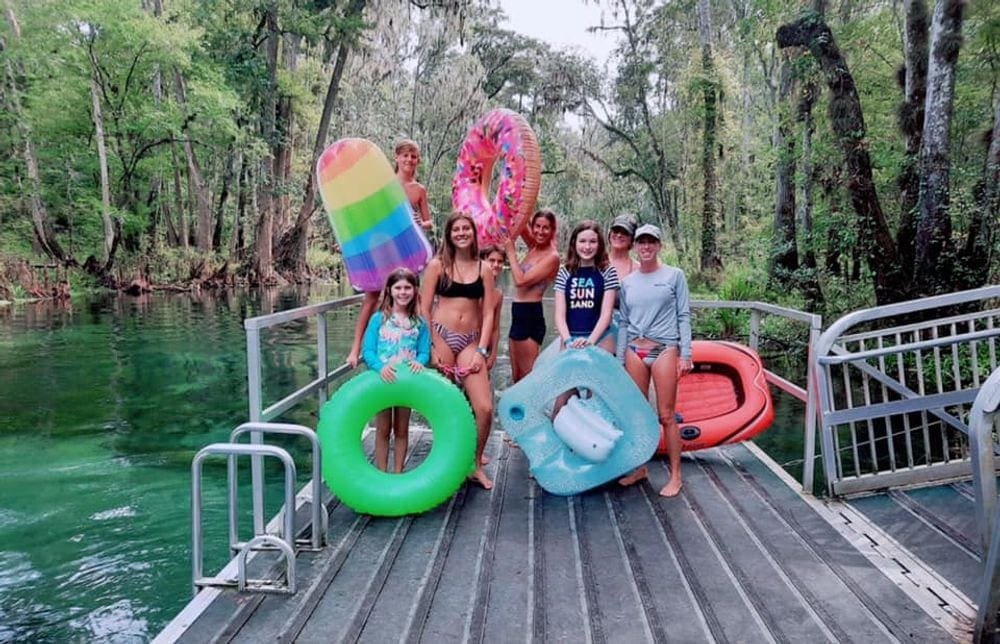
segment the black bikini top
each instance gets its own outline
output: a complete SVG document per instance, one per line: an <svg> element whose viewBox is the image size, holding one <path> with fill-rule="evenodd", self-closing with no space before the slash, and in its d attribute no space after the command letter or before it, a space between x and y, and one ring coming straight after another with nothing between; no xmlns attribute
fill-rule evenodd
<svg viewBox="0 0 1000 644"><path fill-rule="evenodd" d="M485 294L485 288L481 273L481 261L480 263L480 272L476 280L471 283L463 283L452 280L446 284L446 277L443 273L439 278L435 290L435 294L442 297L456 298L477 299L482 299Z"/></svg>

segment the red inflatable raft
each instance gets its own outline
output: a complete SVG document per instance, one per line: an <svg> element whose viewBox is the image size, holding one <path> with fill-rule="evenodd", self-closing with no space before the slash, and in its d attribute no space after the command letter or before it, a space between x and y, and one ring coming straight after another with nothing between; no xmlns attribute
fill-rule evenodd
<svg viewBox="0 0 1000 644"><path fill-rule="evenodd" d="M772 400L759 355L753 349L734 343L710 341L693 341L692 346L693 371L679 380L676 408L683 451L696 450L746 440L768 428L773 420L774 413ZM664 453L667 447L662 436L657 452Z"/></svg>

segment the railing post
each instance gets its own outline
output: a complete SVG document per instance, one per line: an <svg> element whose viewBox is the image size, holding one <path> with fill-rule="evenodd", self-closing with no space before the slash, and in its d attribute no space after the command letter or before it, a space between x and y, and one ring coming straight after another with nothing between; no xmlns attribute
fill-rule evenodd
<svg viewBox="0 0 1000 644"><path fill-rule="evenodd" d="M805 438L803 462L803 491L809 494L813 494L816 445L818 394L814 360L816 343L820 335L822 323L818 315L811 324L807 354L807 373L805 419Z"/></svg>
<svg viewBox="0 0 1000 644"><path fill-rule="evenodd" d="M317 377L325 379L328 373L328 369L327 320L325 314L321 313L317 315ZM317 392L318 402L320 408L326 401L328 393L328 384L324 383L322 387Z"/></svg>
<svg viewBox="0 0 1000 644"><path fill-rule="evenodd" d="M245 322L247 349L249 417L250 422L262 422L262 378L260 336L259 328L246 326ZM252 502L254 528L255 534L261 534L265 532L263 474L261 457L254 455L251 460ZM263 441L260 432L251 433L250 444L260 445Z"/></svg>
<svg viewBox="0 0 1000 644"><path fill-rule="evenodd" d="M750 328L749 337L749 347L755 351L758 351L760 336L760 325L762 316L761 311L756 308L751 308Z"/></svg>

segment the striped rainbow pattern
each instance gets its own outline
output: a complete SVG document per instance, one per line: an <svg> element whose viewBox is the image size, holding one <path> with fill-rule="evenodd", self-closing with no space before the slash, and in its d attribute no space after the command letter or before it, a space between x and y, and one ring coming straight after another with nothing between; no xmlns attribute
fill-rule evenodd
<svg viewBox="0 0 1000 644"><path fill-rule="evenodd" d="M432 249L423 232L415 223L407 197L391 166L382 151L370 141L358 138L345 138L332 143L319 158L316 169L320 193L332 227L338 240L351 284L357 289L369 292L380 292L389 273L398 267L405 267L419 274L431 257Z"/></svg>

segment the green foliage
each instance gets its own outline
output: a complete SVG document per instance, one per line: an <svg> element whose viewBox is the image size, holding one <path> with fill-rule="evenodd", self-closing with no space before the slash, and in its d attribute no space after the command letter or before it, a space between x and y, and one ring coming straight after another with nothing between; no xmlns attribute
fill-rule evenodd
<svg viewBox="0 0 1000 644"><path fill-rule="evenodd" d="M407 2L369 2L362 19L343 17L344 3L275 2L280 42L274 97L268 71L265 12L269 5L227 0L182 0L166 3L159 18L133 0L24 0L11 4L23 28L19 39L0 23L5 44L0 63L15 65L17 109L0 109L0 249L30 256L34 239L27 206L21 123L30 133L39 165L41 196L57 239L77 260L98 252L104 242L91 89L96 80L107 138L114 214L131 243L121 247L122 256L168 246L166 215L179 227L179 208L192 226L193 197L183 142L190 142L214 212L225 184L230 192L224 205L221 254L227 254L238 197L229 162L244 160L247 244L252 244L266 160L280 141L290 143L289 173L274 185L275 195L286 196L290 216L278 219L278 238L299 208L306 176L313 171L312 145L340 43L353 41L331 121L330 138L364 136L389 152L398 138L414 138L423 149L418 178L427 187L433 216L439 226L451 208L451 181L456 153L469 126L490 107L506 106L527 116L542 148L544 173L539 203L556 208L564 231L584 217L606 222L622 211L675 230L677 243L665 245L666 259L685 268L699 289L738 296L765 283L758 273L768 262L774 212L774 169L779 153L771 140L783 109L794 121L794 104L783 107L776 101L780 55L773 44L776 27L796 17L798 6L773 0L710 4L713 33L710 74L701 65L696 0L605 0L604 29L619 39L607 72L588 58L507 29L496 6L480 2L420 11ZM869 150L882 206L893 228L899 219L897 177L906 158L896 116L901 97L894 78L902 59L900 27L894 6L880 3L839 8L825 17L852 71L864 112ZM813 112L813 236L799 238L799 255L812 250L821 268L794 276L800 282L817 277L829 312L871 304L869 276L854 277L858 231L845 188L849 180L830 124L838 115L812 56L795 54L791 59L799 86L812 79L821 87ZM951 163L951 215L959 241L981 205L977 199L1000 59L1000 4L984 2L968 6L958 61ZM716 145L718 245L725 271L712 277L695 274L701 234L704 85L718 88ZM279 99L293 111L268 142L262 135L271 98ZM320 275L336 270L327 251L311 249L308 260ZM184 79L185 102L177 100L177 78ZM837 260L844 270L827 272L826 259ZM791 124L800 147L801 122Z"/></svg>

